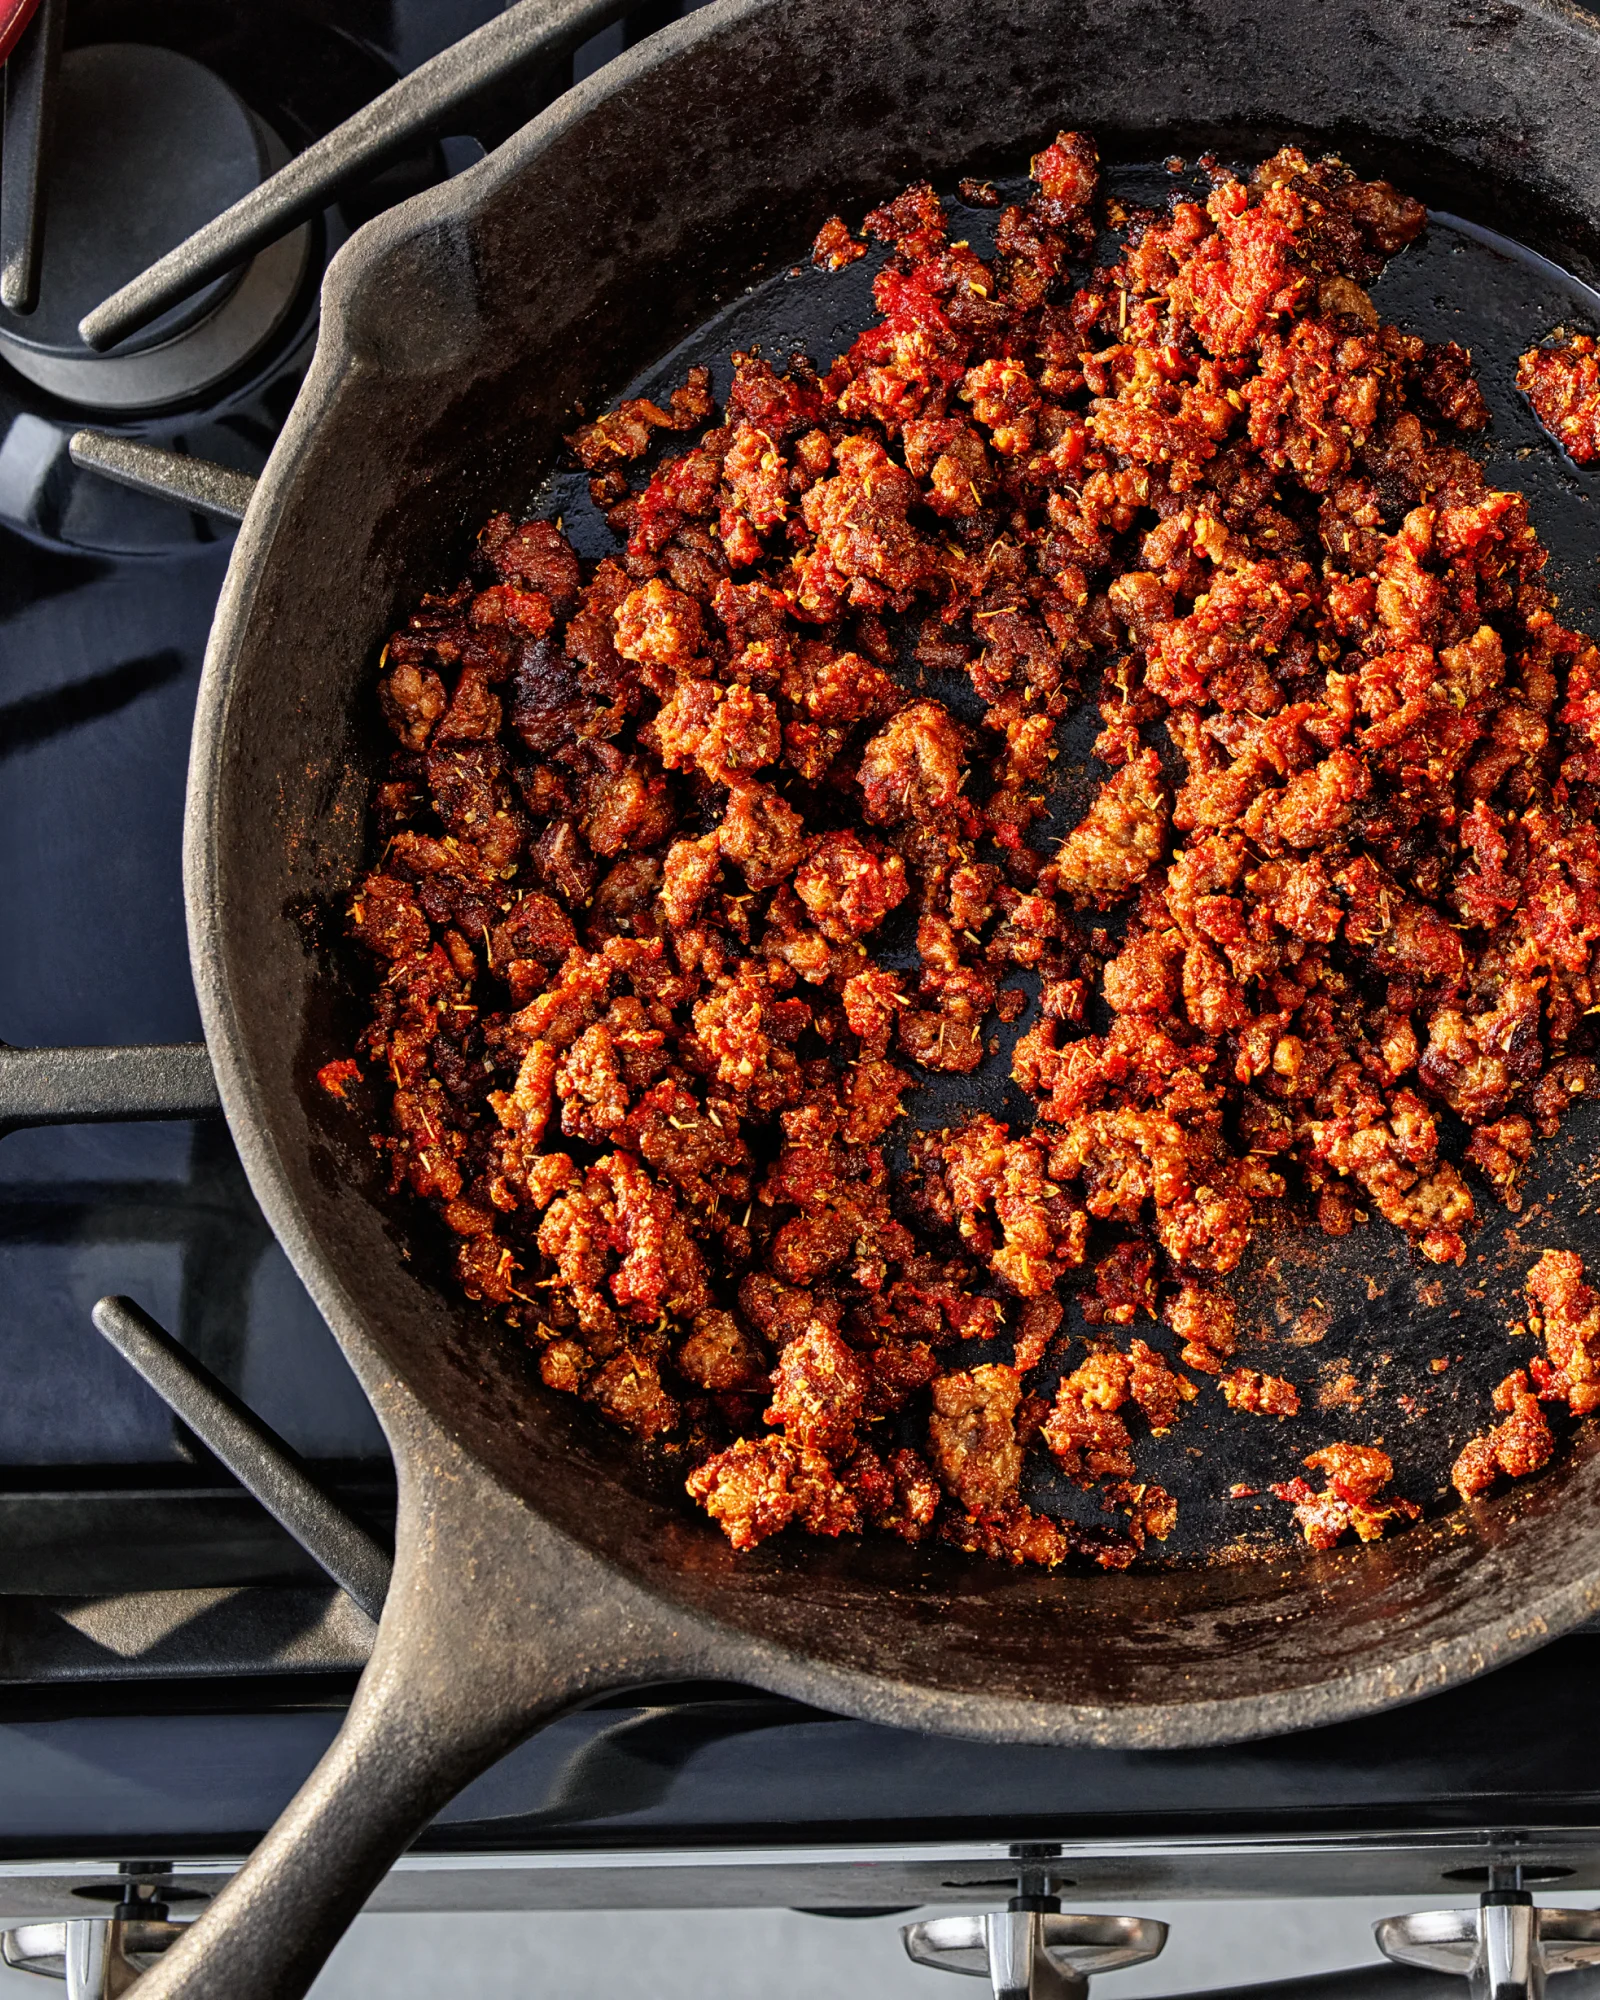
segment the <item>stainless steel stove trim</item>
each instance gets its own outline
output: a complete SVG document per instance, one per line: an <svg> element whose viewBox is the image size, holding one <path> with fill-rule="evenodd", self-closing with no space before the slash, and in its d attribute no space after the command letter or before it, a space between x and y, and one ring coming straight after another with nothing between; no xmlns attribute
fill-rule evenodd
<svg viewBox="0 0 1600 2000"><path fill-rule="evenodd" d="M1015 1843L999 1841L920 1846L810 1847L502 1856L411 1854L397 1863L368 1906L376 1910L986 1906L1016 1885ZM1078 1907L1086 1903L1326 1896L1477 1897L1473 1881L1450 1879L1455 1871L1477 1871L1513 1852L1527 1870L1560 1882L1562 1894L1600 1888L1599 1827L1579 1829L1482 1829L1441 1833L1418 1831L1321 1839L1060 1841L1061 1855L1049 1865L1052 1887Z"/></svg>
<svg viewBox="0 0 1600 2000"><path fill-rule="evenodd" d="M505 1853L410 1853L397 1862L366 1905L375 1913L750 1908L983 1908L1016 1883L1015 1843L996 1840L890 1845L814 1845ZM1074 1907L1110 1903L1333 1897L1431 1898L1476 1907L1475 1874L1510 1856L1557 1898L1600 1890L1599 1826L1574 1829L1484 1827L1460 1831L1405 1830L1340 1838L1061 1841L1050 1876ZM0 1862L0 1924L84 1915L89 1899L75 1892L115 1879L121 1862L114 1858ZM242 1855L178 1861L162 1879L179 1897L214 1897L242 1864Z"/></svg>

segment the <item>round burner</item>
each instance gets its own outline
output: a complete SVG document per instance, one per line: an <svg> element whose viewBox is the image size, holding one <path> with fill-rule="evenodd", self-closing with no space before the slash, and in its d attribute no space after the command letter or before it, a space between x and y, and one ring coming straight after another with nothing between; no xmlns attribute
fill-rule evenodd
<svg viewBox="0 0 1600 2000"><path fill-rule="evenodd" d="M104 356L95 355L77 338L77 324L87 311L250 190L288 157L281 143L220 78L193 59L166 49L134 44L101 44L67 52L60 65L45 217L39 308L26 318L0 310L0 355L34 384L73 403L113 410L149 409L189 399L233 371L270 336L294 302L310 252L309 225L264 251L240 272L216 281Z"/></svg>

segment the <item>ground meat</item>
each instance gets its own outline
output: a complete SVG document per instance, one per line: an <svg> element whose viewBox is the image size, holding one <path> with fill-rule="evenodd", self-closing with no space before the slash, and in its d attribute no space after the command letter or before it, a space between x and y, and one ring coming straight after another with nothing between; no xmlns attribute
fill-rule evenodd
<svg viewBox="0 0 1600 2000"><path fill-rule="evenodd" d="M730 1312L715 1310L695 1316L692 1333L676 1353L677 1370L689 1382L706 1389L720 1391L763 1392L772 1385L768 1361L761 1348Z"/></svg>
<svg viewBox="0 0 1600 2000"><path fill-rule="evenodd" d="M820 1453L790 1444L782 1438L753 1439L741 1436L732 1447L711 1457L688 1477L688 1491L722 1527L735 1549L746 1550L796 1521L809 1533L830 1536L859 1532L864 1524L859 1501L841 1482L831 1462Z"/></svg>
<svg viewBox="0 0 1600 2000"><path fill-rule="evenodd" d="M709 371L703 368L692 369L684 386L673 392L666 411L647 399L632 399L574 433L568 441L584 468L593 471L642 456L649 448L654 430L690 430L703 423L712 410L709 395ZM497 534L498 524L507 517L497 517L484 534L498 545L510 538Z"/></svg>
<svg viewBox="0 0 1600 2000"><path fill-rule="evenodd" d="M1378 1540L1395 1524L1403 1525L1419 1517L1421 1510L1415 1503L1393 1497L1380 1501L1377 1497L1393 1476L1393 1462L1378 1448L1338 1442L1306 1457L1305 1466L1324 1475L1324 1489L1319 1493L1300 1477L1270 1487L1273 1494L1293 1507L1295 1520L1308 1544L1315 1550L1329 1550L1350 1531L1362 1542Z"/></svg>
<svg viewBox="0 0 1600 2000"><path fill-rule="evenodd" d="M1015 1499L1021 1471L1022 1451L1016 1440L1014 1419L1021 1392L1016 1371L1001 1364L986 1364L970 1372L942 1376L934 1382L928 1437L930 1458L945 1490L970 1511L1000 1511Z"/></svg>
<svg viewBox="0 0 1600 2000"><path fill-rule="evenodd" d="M1534 1140L1533 1126L1527 1117L1519 1114L1475 1128L1465 1156L1483 1176L1508 1210L1517 1211L1523 1206L1517 1182L1533 1154Z"/></svg>
<svg viewBox="0 0 1600 2000"><path fill-rule="evenodd" d="M1140 885L1161 857L1168 827L1168 807L1161 787L1159 759L1153 750L1145 750L1102 785L1086 816L1066 839L1051 870L1056 886L1075 903L1107 909Z"/></svg>
<svg viewBox="0 0 1600 2000"><path fill-rule="evenodd" d="M1298 1390L1284 1378L1241 1367L1223 1377L1219 1385L1230 1407L1284 1417L1298 1414L1300 1405Z"/></svg>
<svg viewBox="0 0 1600 2000"><path fill-rule="evenodd" d="M1566 1401L1575 1415L1584 1415L1600 1407L1600 1296L1584 1282L1583 1259L1571 1252L1544 1251L1526 1279L1531 1331L1542 1332L1546 1349L1545 1365L1535 1364L1541 1396Z"/></svg>
<svg viewBox="0 0 1600 2000"><path fill-rule="evenodd" d="M1494 1407L1507 1413L1502 1422L1469 1441L1452 1467L1452 1482L1464 1500L1473 1500L1489 1490L1501 1476L1520 1479L1544 1467L1554 1452L1554 1439L1524 1370L1518 1370L1503 1380L1494 1393Z"/></svg>
<svg viewBox="0 0 1600 2000"><path fill-rule="evenodd" d="M1068 1477L1085 1484L1102 1477L1123 1478L1133 1475L1132 1439L1125 1421L1116 1413L1128 1399L1132 1370L1126 1357L1115 1351L1101 1350L1061 1381L1054 1405L1042 1428L1042 1439Z"/></svg>
<svg viewBox="0 0 1600 2000"><path fill-rule="evenodd" d="M1121 1511L1128 1517L1130 1539L1136 1548L1143 1549L1147 1538L1166 1541L1178 1521L1178 1502L1161 1485L1114 1482L1105 1490L1103 1509Z"/></svg>
<svg viewBox="0 0 1600 2000"><path fill-rule="evenodd" d="M774 1395L765 1415L767 1423L782 1426L786 1436L796 1444L830 1454L846 1453L855 1441L855 1430L864 1413L869 1389L868 1373L859 1358L826 1323L814 1320L804 1333L783 1348L773 1375Z"/></svg>
<svg viewBox="0 0 1600 2000"><path fill-rule="evenodd" d="M680 1420L679 1404L665 1391L654 1357L629 1349L604 1362L586 1381L583 1394L597 1405L611 1422L647 1440L675 1428Z"/></svg>
<svg viewBox="0 0 1600 2000"><path fill-rule="evenodd" d="M1336 1443L1311 1454L1304 1462L1309 1469L1323 1473L1328 1490L1341 1500L1356 1503L1367 1501L1393 1478L1393 1461L1379 1448L1348 1443Z"/></svg>
<svg viewBox="0 0 1600 2000"><path fill-rule="evenodd" d="M875 930L909 892L903 858L868 846L860 837L846 830L814 841L795 878L795 888L816 927L833 942L844 943Z"/></svg>
<svg viewBox="0 0 1600 2000"><path fill-rule="evenodd" d="M880 825L908 819L935 824L952 812L963 781L963 739L958 725L941 705L922 701L905 709L866 745L858 775L865 815Z"/></svg>
<svg viewBox="0 0 1600 2000"><path fill-rule="evenodd" d="M1600 357L1594 337L1580 334L1524 353L1518 363L1516 381L1540 421L1576 463L1589 464L1600 454Z"/></svg>
<svg viewBox="0 0 1600 2000"><path fill-rule="evenodd" d="M1167 1307L1167 1317L1175 1335L1183 1342L1180 1358L1191 1367L1208 1374L1220 1374L1224 1361L1234 1353L1237 1344L1233 1301L1226 1294L1190 1283L1183 1286Z"/></svg>
<svg viewBox="0 0 1600 2000"><path fill-rule="evenodd" d="M1048 1568L1057 1566L1072 1549L1073 1542L1060 1523L1019 1503L950 1518L944 1530L945 1539L965 1552L1017 1567L1027 1564Z"/></svg>
<svg viewBox="0 0 1600 2000"><path fill-rule="evenodd" d="M866 243L851 237L848 227L841 217L833 215L823 224L815 240L811 254L813 262L831 271L836 271L866 254Z"/></svg>
<svg viewBox="0 0 1600 2000"><path fill-rule="evenodd" d="M752 783L734 785L718 833L721 854L742 869L748 889L757 892L772 888L795 869L803 851L803 819L769 786Z"/></svg>
<svg viewBox="0 0 1600 2000"><path fill-rule="evenodd" d="M1382 324L1369 288L1426 217L1397 190L1293 149L1131 218L1103 202L1094 140L1068 131L1040 148L1024 200L963 181L963 200L998 209L986 260L926 183L816 236L814 263L836 272L875 246L874 319L836 356L737 354L721 408L703 367L662 400L632 397L568 440L616 545L581 560L559 522L493 516L457 589L423 597L378 661L373 704L393 749L374 786L372 863L347 905L367 1023L319 1072L331 1116L368 1121L394 1187L429 1205L460 1290L526 1346L541 1378L664 1457L739 1549L780 1531L932 1538L1003 1563L1127 1565L1172 1533L1177 1504L1137 1470L1149 1439L1180 1428L1208 1375L1232 1412L1295 1417L1296 1387L1246 1364L1227 1275L1289 1213L1333 1236L1392 1224L1425 1261L1463 1260L1485 1190L1513 1209L1539 1144L1600 1084L1591 1021L1600 1007L1600 649L1557 621L1530 512L1442 433L1481 431L1488 415L1467 351ZM1553 1250L1528 1275L1529 1323L1545 1350L1508 1381L1455 1471L1465 1496L1546 1462L1549 1406L1600 1408L1600 1304L1574 1255ZM1378 1446L1340 1443L1275 1488L1314 1547L1377 1536L1414 1515ZM1525 355L1517 378L1544 424L1581 463L1600 452L1600 358L1578 336ZM1029 1505L1031 1471L1100 1489L1084 1528ZM1007 1117L955 1112L964 1079L995 1062ZM1091 699L1102 727L1085 771L1063 726Z"/></svg>

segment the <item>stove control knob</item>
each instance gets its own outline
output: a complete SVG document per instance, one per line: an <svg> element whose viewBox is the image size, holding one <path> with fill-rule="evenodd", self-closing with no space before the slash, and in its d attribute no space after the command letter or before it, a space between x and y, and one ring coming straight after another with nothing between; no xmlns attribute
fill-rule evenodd
<svg viewBox="0 0 1600 2000"><path fill-rule="evenodd" d="M906 1952L916 1963L946 1971L988 1977L995 2000L1085 2000L1090 1975L1115 1970L1155 1958L1166 1944L1167 1926L1157 1921L1130 1917L1061 1913L1051 1898L1017 1898L1008 1909L979 1916L951 1916L927 1920L902 1928Z"/></svg>
<svg viewBox="0 0 1600 2000"><path fill-rule="evenodd" d="M23 1925L0 1932L0 1957L8 1968L65 1980L68 2000L118 2000L183 1931L187 1925L159 1919L110 1917Z"/></svg>
<svg viewBox="0 0 1600 2000"><path fill-rule="evenodd" d="M1543 2000L1547 1976L1600 1962L1600 1912L1535 1907L1526 1891L1508 1890L1486 1893L1476 1911L1434 1911L1380 1920L1373 1928L1380 1951L1397 1963L1460 1976L1468 1980L1470 2000Z"/></svg>

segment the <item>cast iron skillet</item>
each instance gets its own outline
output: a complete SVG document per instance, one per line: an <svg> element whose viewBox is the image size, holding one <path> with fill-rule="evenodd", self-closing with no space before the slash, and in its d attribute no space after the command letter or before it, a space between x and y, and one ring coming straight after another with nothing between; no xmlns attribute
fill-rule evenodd
<svg viewBox="0 0 1600 2000"><path fill-rule="evenodd" d="M374 649L421 587L457 574L472 532L493 507L524 500L581 398L591 407L761 275L796 259L831 209L855 213L921 174L1016 170L1042 136L1079 124L1136 159L1202 146L1257 156L1287 137L1336 145L1441 206L1500 225L1589 278L1600 239L1600 158L1593 127L1600 31L1556 0L1027 0L719 0L590 79L471 172L367 225L330 270L315 366L251 505L223 591L200 694L188 802L186 877L195 976L226 1112L260 1202L377 1407L400 1472L399 1560L371 1663L335 1746L240 1875L145 1983L149 2000L298 1996L390 1861L457 1789L544 1719L603 1690L680 1677L735 1679L883 1723L999 1740L1143 1747L1197 1745L1326 1722L1433 1691L1537 1645L1600 1606L1600 1464L1581 1442L1549 1477L1475 1513L1361 1552L1122 1575L1007 1575L937 1552L779 1543L737 1559L715 1529L649 1485L629 1454L421 1273L353 1135L312 1083L317 1065L347 1048L353 1015L307 936L307 913L338 908L362 861Z"/></svg>

